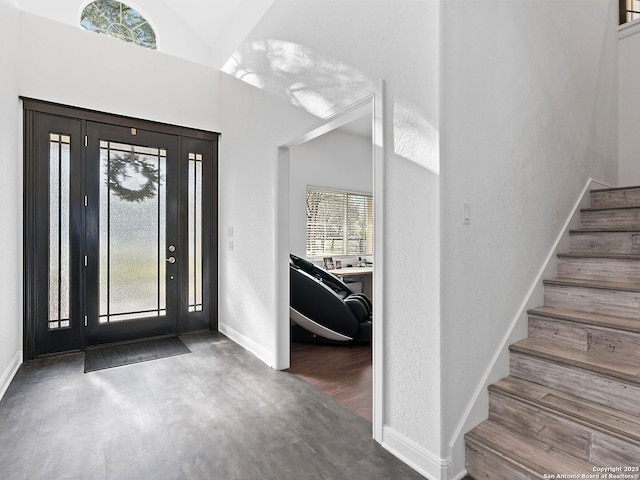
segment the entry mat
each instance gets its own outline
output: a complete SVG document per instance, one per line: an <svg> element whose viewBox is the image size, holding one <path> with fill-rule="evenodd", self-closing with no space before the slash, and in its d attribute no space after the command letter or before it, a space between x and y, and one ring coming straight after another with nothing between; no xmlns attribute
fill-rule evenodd
<svg viewBox="0 0 640 480"><path fill-rule="evenodd" d="M191 352L187 346L177 337L169 337L171 338L158 339L143 341L132 343L109 346L86 350L84 372L88 372L120 366L179 355Z"/></svg>

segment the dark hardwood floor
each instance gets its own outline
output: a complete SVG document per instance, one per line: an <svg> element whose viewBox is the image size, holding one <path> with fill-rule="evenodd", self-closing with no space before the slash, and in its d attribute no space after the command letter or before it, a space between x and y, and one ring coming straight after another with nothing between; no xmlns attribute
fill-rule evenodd
<svg viewBox="0 0 640 480"><path fill-rule="evenodd" d="M300 343L291 343L291 366L289 371L310 383L334 398L347 407L368 420L372 421L372 358L370 345L320 345Z"/></svg>

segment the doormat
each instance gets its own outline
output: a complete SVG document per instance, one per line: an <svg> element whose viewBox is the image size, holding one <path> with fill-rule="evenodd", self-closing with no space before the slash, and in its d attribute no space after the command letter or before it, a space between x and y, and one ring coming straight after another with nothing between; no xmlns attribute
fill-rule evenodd
<svg viewBox="0 0 640 480"><path fill-rule="evenodd" d="M142 341L133 343L102 347L93 349L87 349L85 352L85 361L84 372L87 373L93 371L142 362L189 353L192 353L187 346L177 337L169 337L171 338Z"/></svg>

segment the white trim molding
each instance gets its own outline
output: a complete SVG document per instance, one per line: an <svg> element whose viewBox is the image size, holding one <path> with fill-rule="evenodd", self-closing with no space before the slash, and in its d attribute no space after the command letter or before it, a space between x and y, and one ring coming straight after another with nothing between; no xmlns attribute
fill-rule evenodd
<svg viewBox="0 0 640 480"><path fill-rule="evenodd" d="M372 334L373 406L372 419L373 437L377 442L382 443L385 414L384 410L385 400L385 376L384 325L385 319L384 302L385 296L384 283L385 261L385 230L384 226L385 210L385 188L384 117L385 85L384 80L381 80L376 91L373 96L372 139L373 157L374 231L374 262L373 287L373 330Z"/></svg>
<svg viewBox="0 0 640 480"><path fill-rule="evenodd" d="M623 24L618 27L619 39L621 39L640 33L640 19L634 21Z"/></svg>
<svg viewBox="0 0 640 480"><path fill-rule="evenodd" d="M272 353L254 341L222 322L219 322L218 327L218 331L240 346L254 355L263 362L273 369L274 366L274 359Z"/></svg>
<svg viewBox="0 0 640 480"><path fill-rule="evenodd" d="M451 464L451 458L443 458L431 452L405 436L390 427L385 425L383 428L383 437L382 446L394 455L419 473L432 480L446 480L446 476Z"/></svg>
<svg viewBox="0 0 640 480"><path fill-rule="evenodd" d="M23 351L19 349L16 353L7 367L0 377L0 399L1 401L8 388L11 382L15 376L20 366L22 365Z"/></svg>

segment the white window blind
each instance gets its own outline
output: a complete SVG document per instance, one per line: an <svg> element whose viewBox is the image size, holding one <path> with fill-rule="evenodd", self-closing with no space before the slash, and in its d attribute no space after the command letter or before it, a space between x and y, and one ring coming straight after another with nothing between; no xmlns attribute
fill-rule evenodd
<svg viewBox="0 0 640 480"><path fill-rule="evenodd" d="M369 195L327 190L308 186L306 192L306 254L307 258L334 255L373 255L373 197Z"/></svg>

